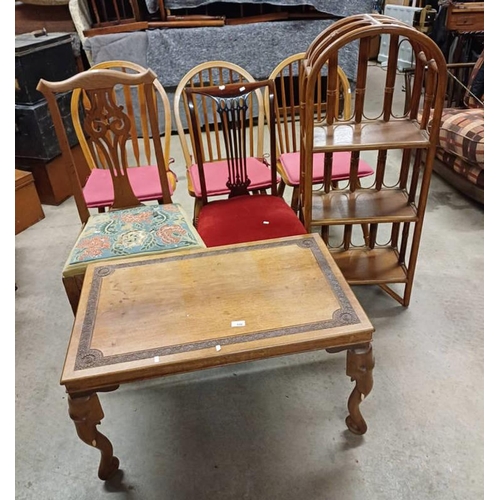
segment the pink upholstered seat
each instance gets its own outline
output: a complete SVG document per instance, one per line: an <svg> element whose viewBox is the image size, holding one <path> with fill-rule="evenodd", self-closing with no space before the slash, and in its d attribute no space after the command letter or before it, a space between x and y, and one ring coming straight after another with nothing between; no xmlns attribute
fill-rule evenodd
<svg viewBox="0 0 500 500"><path fill-rule="evenodd" d="M228 167L227 160L203 163L207 193L208 196L214 196L228 194L229 190L226 185L228 178ZM254 157L249 157L247 160L247 168L248 178L251 179L251 185L247 188L251 191L257 189L266 189L270 187L271 183L271 172L269 168L265 163ZM189 167L189 174L191 178L194 191L196 197L201 197L201 187L198 167L196 164ZM281 180L278 175L278 182Z"/></svg>
<svg viewBox="0 0 500 500"><path fill-rule="evenodd" d="M289 153L285 153L280 156L280 161L287 178L288 178L290 185L297 186L300 184L300 152L293 152ZM332 181L345 180L349 179L351 152L333 152ZM324 168L324 153L317 153L313 155L313 184L319 184L323 182ZM374 173L373 169L364 161L360 159L358 170L358 177L365 177Z"/></svg>
<svg viewBox="0 0 500 500"><path fill-rule="evenodd" d="M114 196L114 191L110 171L107 169L93 168L83 190L84 198L89 208L107 207L113 204ZM133 191L140 201L148 201L160 199L162 193L159 176L158 166L142 166L140 167L131 167L127 170L130 183ZM170 194L174 193L171 184L169 184Z"/></svg>

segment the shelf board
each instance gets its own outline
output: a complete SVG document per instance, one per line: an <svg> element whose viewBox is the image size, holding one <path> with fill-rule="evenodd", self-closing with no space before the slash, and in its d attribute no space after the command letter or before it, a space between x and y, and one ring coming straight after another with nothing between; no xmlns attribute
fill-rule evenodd
<svg viewBox="0 0 500 500"><path fill-rule="evenodd" d="M377 248L373 249L361 248L356 248L348 250L342 250L332 249L329 251L346 279L350 285L380 284L385 283L406 283L407 279L407 275L405 267L398 263L398 252L392 248Z"/></svg>
<svg viewBox="0 0 500 500"><path fill-rule="evenodd" d="M328 193L313 193L312 202L312 225L332 225L356 223L414 222L418 219L416 207L408 204L408 197L405 191L391 188L378 191L374 189L359 189L354 192L346 190L335 190Z"/></svg>
<svg viewBox="0 0 500 500"><path fill-rule="evenodd" d="M404 119L395 119L387 122L380 120L368 120L357 124L350 122L338 122L332 125L316 125L314 129L313 152L320 152L354 150L358 151L380 149L426 148L430 146L429 136L426 130L421 130L418 123L414 120Z"/></svg>

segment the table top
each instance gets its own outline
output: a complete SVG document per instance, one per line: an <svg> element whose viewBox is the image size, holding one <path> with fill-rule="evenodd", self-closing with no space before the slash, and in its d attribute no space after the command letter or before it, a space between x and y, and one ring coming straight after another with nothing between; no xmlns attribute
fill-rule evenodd
<svg viewBox="0 0 500 500"><path fill-rule="evenodd" d="M106 264L90 264L85 275L80 302L73 327L61 379L69 392L82 392L145 379L246 361L331 347L346 347L371 342L374 329L319 235L306 235L205 249L189 250L157 256L116 260Z"/></svg>

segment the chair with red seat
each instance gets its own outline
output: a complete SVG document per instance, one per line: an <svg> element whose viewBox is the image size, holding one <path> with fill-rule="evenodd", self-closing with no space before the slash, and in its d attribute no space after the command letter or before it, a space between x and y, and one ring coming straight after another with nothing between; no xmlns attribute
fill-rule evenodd
<svg viewBox="0 0 500 500"><path fill-rule="evenodd" d="M207 247L217 246L305 234L305 229L296 214L278 193L278 177L276 165L277 156L275 131L274 94L274 84L270 79L265 81L206 87L191 87L185 89L190 116L193 126L192 140L194 144L201 192L200 202L201 204L196 225L197 230ZM252 108L249 103L252 95L262 113L264 109L264 100L263 91L269 107L269 158L266 162L269 168L271 177L270 194L250 194L252 182L248 166L253 160L247 151L249 136L248 131L249 125L253 120ZM216 124L217 133L222 137L225 153L227 199L210 200L205 178L203 150L206 146L206 135L202 133L203 115L197 108L208 102L199 100L199 95L207 98L213 103L215 112L212 116ZM264 157L257 160L264 161Z"/></svg>
<svg viewBox="0 0 500 500"><path fill-rule="evenodd" d="M186 174L189 194L195 199L194 208L194 220L195 224L202 204L202 192L199 171L197 164L198 158L195 150L193 137L195 128L191 119L185 90L189 88L224 85L238 82L245 83L256 81L251 74L239 65L225 61L208 61L194 67L183 76L176 89L173 101L173 112L186 167ZM200 106L195 110L200 114L198 122L202 128L195 133L203 134L205 147L202 151L203 155L205 189L207 198L215 197L228 194L229 190L226 185L227 177L226 160L217 129L217 122L214 118L216 114L213 101L203 95L199 95ZM251 183L249 190L254 193L265 192L271 185L271 176L269 168L262 160L264 131L265 125L264 112L258 112L257 121L248 123L249 140L247 144L248 158L247 167ZM254 97L250 95L248 104L252 108L259 105L254 103Z"/></svg>

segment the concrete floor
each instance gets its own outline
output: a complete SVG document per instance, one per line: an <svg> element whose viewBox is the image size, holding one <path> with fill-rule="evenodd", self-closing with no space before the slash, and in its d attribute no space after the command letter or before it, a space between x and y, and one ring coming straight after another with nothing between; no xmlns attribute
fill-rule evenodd
<svg viewBox="0 0 500 500"><path fill-rule="evenodd" d="M369 428L363 437L351 435L344 424L347 400L353 385L345 374L345 355L320 351L215 369L123 386L117 391L100 395L105 416L99 429L110 438L122 467L113 479L104 483L97 478L99 453L79 440L68 414L65 392L59 383L73 318L61 281L61 269L79 231L79 220L72 197L59 206L43 206L46 218L15 237L15 277L18 288L15 295L15 373L16 377L15 434L15 498L21 500L94 500L98 499L157 500L307 500L437 500L475 500L483 497L483 457L484 209L433 175L411 304L406 310L377 287L354 287L355 293L376 329L373 346L376 361L373 391L361 406ZM186 193L181 156L176 136L171 148L180 182L173 198L192 213L192 200Z"/></svg>

